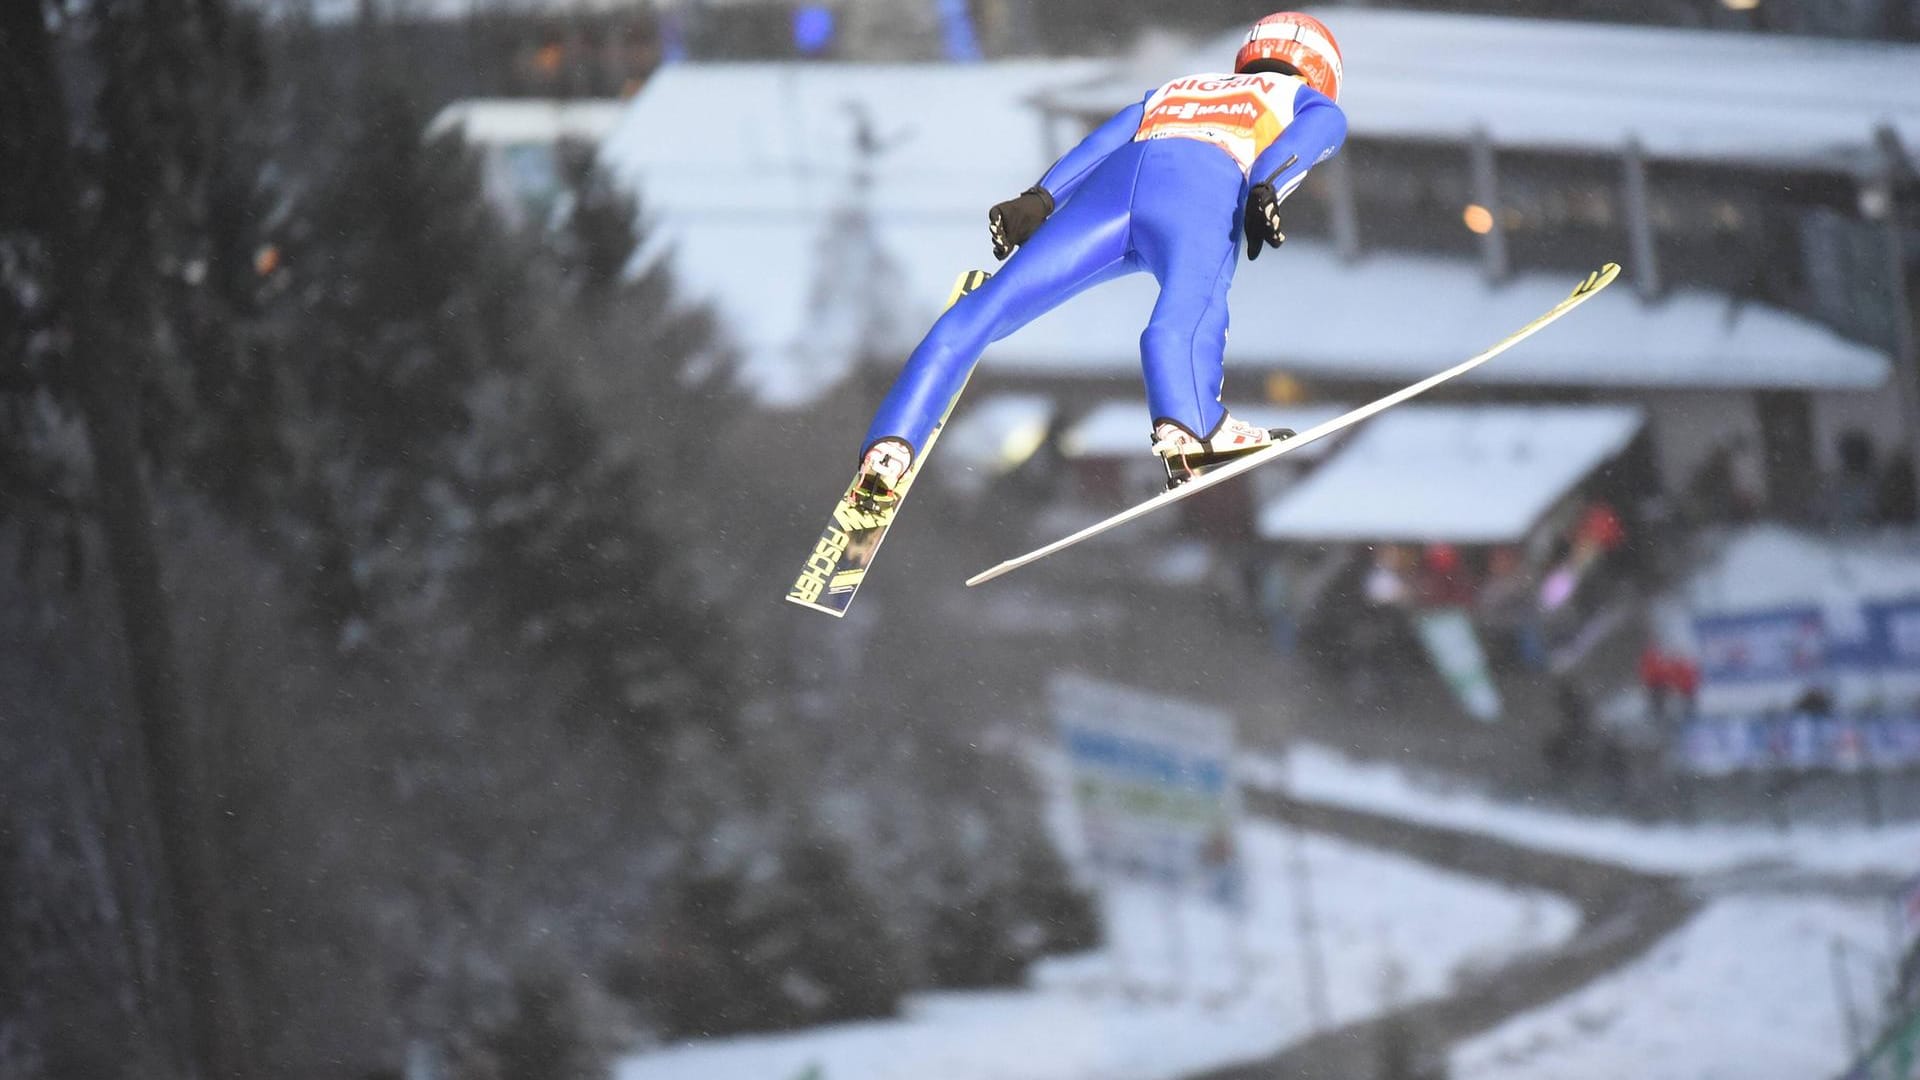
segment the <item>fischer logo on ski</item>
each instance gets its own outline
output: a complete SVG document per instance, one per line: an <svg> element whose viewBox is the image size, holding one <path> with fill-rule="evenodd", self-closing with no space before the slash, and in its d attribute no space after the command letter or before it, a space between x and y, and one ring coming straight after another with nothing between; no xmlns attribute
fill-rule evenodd
<svg viewBox="0 0 1920 1080"><path fill-rule="evenodd" d="M922 450L915 456L896 488L896 497L888 504L870 510L859 505L858 478L849 485L786 596L787 601L841 618L848 611L878 548L959 398L957 392ZM961 273L946 302L949 307L991 277L988 271L973 270Z"/></svg>

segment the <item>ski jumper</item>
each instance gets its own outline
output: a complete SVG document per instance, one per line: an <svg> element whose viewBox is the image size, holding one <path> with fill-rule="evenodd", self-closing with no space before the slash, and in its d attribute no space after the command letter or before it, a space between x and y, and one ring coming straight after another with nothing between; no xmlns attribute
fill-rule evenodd
<svg viewBox="0 0 1920 1080"><path fill-rule="evenodd" d="M1334 102L1292 75L1264 74L1202 74L1171 81L1111 118L1053 165L1039 183L1055 201L1055 210L990 280L949 308L915 349L880 406L862 448L887 438L902 439L918 454L984 350L1087 287L1142 270L1154 275L1161 289L1140 343L1150 421L1172 420L1200 437L1209 437L1227 415L1221 402L1228 293L1242 247L1243 211L1252 183L1270 181L1282 199L1298 186L1312 166L1336 153L1346 134L1346 119Z"/></svg>

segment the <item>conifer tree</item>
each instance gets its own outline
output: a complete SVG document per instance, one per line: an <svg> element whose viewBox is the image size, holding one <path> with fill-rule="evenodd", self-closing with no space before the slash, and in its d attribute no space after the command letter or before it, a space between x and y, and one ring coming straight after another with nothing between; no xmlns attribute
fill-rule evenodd
<svg viewBox="0 0 1920 1080"><path fill-rule="evenodd" d="M155 973L140 986L142 1018L173 1035L172 1062L126 1062L131 1071L195 1070L208 1078L243 1074L241 998L222 970L218 893L207 846L199 836L208 811L197 799L189 713L177 666L150 481L173 436L164 406L192 382L192 359L184 354L176 297L200 287L208 266L211 179L228 169L222 134L248 88L242 74L250 44L219 0L48 0L4 5L1 11L0 139L8 164L0 192L0 318L0 393L9 422L0 426L4 506L38 503L40 514L18 520L39 532L51 510L70 536L98 527L117 604L131 697L124 726L135 772L114 836L145 836L157 852L158 898L151 906L125 895L130 918L151 922L160 956L135 960L131 970ZM78 434L85 447L56 442Z"/></svg>

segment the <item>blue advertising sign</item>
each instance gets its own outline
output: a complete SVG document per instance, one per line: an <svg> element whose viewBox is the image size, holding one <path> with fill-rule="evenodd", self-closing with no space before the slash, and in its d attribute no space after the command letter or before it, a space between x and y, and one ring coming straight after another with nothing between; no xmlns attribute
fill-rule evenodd
<svg viewBox="0 0 1920 1080"><path fill-rule="evenodd" d="M1704 682L1747 682L1802 678L1819 673L1827 663L1826 636L1820 611L1807 607L1734 615L1696 616L1693 625L1699 652L1700 671Z"/></svg>
<svg viewBox="0 0 1920 1080"><path fill-rule="evenodd" d="M1229 906L1240 903L1244 875L1235 842L1239 796L1232 776L1233 732L1231 717L1222 712L1075 675L1059 675L1050 685L1052 712L1072 774L1073 796L1089 860L1103 872L1199 893Z"/></svg>
<svg viewBox="0 0 1920 1080"><path fill-rule="evenodd" d="M1674 753L1683 768L1696 776L1713 777L1743 772L1829 770L1847 773L1867 769L1888 771L1908 768L1920 763L1920 716L1897 717L1871 716L1824 717L1796 714L1783 716L1703 717L1686 723L1674 734Z"/></svg>
<svg viewBox="0 0 1920 1080"><path fill-rule="evenodd" d="M1871 602L1865 605L1880 665L1893 670L1920 671L1920 597L1890 602Z"/></svg>

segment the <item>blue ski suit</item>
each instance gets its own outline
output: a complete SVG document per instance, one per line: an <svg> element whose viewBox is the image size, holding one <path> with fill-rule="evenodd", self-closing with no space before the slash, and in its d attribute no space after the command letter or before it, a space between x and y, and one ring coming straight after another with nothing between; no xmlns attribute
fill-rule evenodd
<svg viewBox="0 0 1920 1080"><path fill-rule="evenodd" d="M1291 75L1201 74L1171 81L1113 116L1054 164L1039 183L1054 199L1055 210L992 277L942 315L911 355L871 423L862 450L885 438L903 439L918 454L986 348L1088 287L1142 270L1154 275L1161 290L1140 343L1150 423L1173 420L1203 438L1211 435L1227 414L1221 402L1228 293L1242 247L1244 207L1252 184L1265 179L1282 199L1298 186L1312 166L1336 153L1346 134L1346 118L1334 102Z"/></svg>

